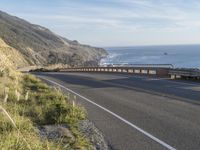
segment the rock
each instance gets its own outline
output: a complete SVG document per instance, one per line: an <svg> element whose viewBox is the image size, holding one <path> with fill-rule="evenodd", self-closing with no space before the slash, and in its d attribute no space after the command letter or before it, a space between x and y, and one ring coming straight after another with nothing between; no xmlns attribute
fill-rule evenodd
<svg viewBox="0 0 200 150"><path fill-rule="evenodd" d="M85 121L81 121L79 125L79 128L82 134L84 134L90 141L94 146L95 148L95 150L109 150L108 145L105 139L104 138L103 134L99 131L92 122L88 120L83 120Z"/></svg>
<svg viewBox="0 0 200 150"><path fill-rule="evenodd" d="M62 142L67 148L69 143L74 143L76 139L75 138L72 133L66 125L46 125L38 127L40 135L42 139L47 139L55 141L60 141L61 138L62 140ZM84 121L80 121L79 125L79 129L81 133L82 134L87 138L88 138L93 146L94 149L92 150L109 150L108 144L104 138L103 134L99 131L91 121L87 120L82 120Z"/></svg>
<svg viewBox="0 0 200 150"><path fill-rule="evenodd" d="M75 138L72 133L68 128L67 126L63 125L45 125L40 127L39 128L39 132L41 136L42 139L46 139L46 138L50 140L58 141L58 140L62 139L62 142L65 144L72 142L76 141L75 140Z"/></svg>

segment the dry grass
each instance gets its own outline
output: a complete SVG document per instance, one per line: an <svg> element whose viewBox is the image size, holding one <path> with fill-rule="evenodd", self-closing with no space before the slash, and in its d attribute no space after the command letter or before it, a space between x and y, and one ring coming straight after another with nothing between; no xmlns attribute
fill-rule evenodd
<svg viewBox="0 0 200 150"><path fill-rule="evenodd" d="M0 110L3 114L4 116L8 118L12 125L17 131L19 135L20 136L21 136L23 140L26 144L28 149L31 150L32 150L31 147L24 137L22 133L20 131L16 125L14 121L7 111L0 105Z"/></svg>
<svg viewBox="0 0 200 150"><path fill-rule="evenodd" d="M46 139L41 140L39 135L38 130L35 126L41 125L52 124L67 124L74 135L76 139L73 143L69 141L69 149L91 149L92 147L86 138L80 134L77 125L79 121L86 118L85 110L81 107L70 102L67 96L63 95L59 89L51 88L49 87L38 79L31 75L22 75L14 71L15 73L13 78L8 74L0 78L0 86L4 89L6 87L10 90L7 92L8 98L7 102L2 102L5 95L5 90L1 90L0 91L0 145L1 149L8 150L12 149L21 150L43 150L47 149L52 150L57 150L66 149L61 138L60 141L50 141ZM17 94L15 93L20 93L20 97L17 98Z"/></svg>
<svg viewBox="0 0 200 150"><path fill-rule="evenodd" d="M8 150L12 149L27 150L42 150L46 149L47 145L53 150L54 148L60 150L62 149L62 147L56 143L50 142L46 140L42 141L41 140L38 134L38 133L37 129L33 126L33 124L31 120L23 116L20 116L17 112L19 108L18 107L17 105L16 107L5 105L7 104L3 104L2 103L3 107L1 105L0 111L1 109L0 118L0 136L1 140L0 141L0 145L1 149ZM9 113L5 110L7 109L10 113Z"/></svg>
<svg viewBox="0 0 200 150"><path fill-rule="evenodd" d="M20 54L17 50L13 48L8 45L0 38L0 59L2 63L3 61L4 68L5 66L6 68L5 63L11 67L13 68L26 66L29 64L27 62L22 55L23 54Z"/></svg>

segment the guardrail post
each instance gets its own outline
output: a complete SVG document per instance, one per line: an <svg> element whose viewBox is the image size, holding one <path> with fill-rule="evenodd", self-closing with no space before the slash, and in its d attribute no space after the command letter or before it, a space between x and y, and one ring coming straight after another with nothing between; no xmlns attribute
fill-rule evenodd
<svg viewBox="0 0 200 150"><path fill-rule="evenodd" d="M149 70L149 74L152 75L156 75L157 73L157 71L155 70Z"/></svg>
<svg viewBox="0 0 200 150"><path fill-rule="evenodd" d="M171 79L176 79L176 75L171 75Z"/></svg>
<svg viewBox="0 0 200 150"><path fill-rule="evenodd" d="M118 72L121 72L121 69L118 68Z"/></svg>
<svg viewBox="0 0 200 150"><path fill-rule="evenodd" d="M132 69L128 69L128 73L133 73L135 71Z"/></svg>
<svg viewBox="0 0 200 150"><path fill-rule="evenodd" d="M113 72L112 68L109 68L109 72Z"/></svg>
<svg viewBox="0 0 200 150"><path fill-rule="evenodd" d="M101 71L104 72L104 68L101 68Z"/></svg>
<svg viewBox="0 0 200 150"><path fill-rule="evenodd" d="M143 74L148 74L148 70L144 69L142 69L141 72Z"/></svg>
<svg viewBox="0 0 200 150"><path fill-rule="evenodd" d="M127 73L129 71L127 69L123 69L123 73Z"/></svg>

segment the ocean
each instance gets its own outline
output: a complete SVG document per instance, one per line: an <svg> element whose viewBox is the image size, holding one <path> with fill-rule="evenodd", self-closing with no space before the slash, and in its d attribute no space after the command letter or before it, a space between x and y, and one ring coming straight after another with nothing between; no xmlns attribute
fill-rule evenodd
<svg viewBox="0 0 200 150"><path fill-rule="evenodd" d="M101 60L101 64L173 64L175 67L180 68L200 68L200 45L175 45L173 46L143 46L123 47L114 47L104 48L108 51L109 55L107 58Z"/></svg>

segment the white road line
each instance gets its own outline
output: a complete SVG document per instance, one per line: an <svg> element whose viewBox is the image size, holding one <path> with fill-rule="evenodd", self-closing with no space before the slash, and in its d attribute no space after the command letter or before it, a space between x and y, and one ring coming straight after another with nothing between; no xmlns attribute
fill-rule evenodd
<svg viewBox="0 0 200 150"><path fill-rule="evenodd" d="M176 150L176 149L163 141L159 139L147 132L135 125L123 118L113 112L98 104L79 94L68 88L67 88L64 86L54 81L47 79L44 77L38 76L41 78L62 88L65 89L70 92L76 95L90 103L98 107L112 115L120 120L125 123L142 133L153 140L161 145L166 148L170 150Z"/></svg>

